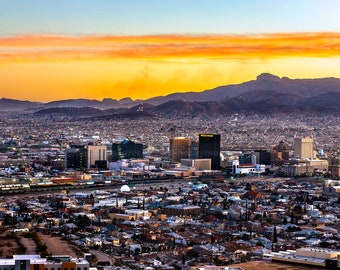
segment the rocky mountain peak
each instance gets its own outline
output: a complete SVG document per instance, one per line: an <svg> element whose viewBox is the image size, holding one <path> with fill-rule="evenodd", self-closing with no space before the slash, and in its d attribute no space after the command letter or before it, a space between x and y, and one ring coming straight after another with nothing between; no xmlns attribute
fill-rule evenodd
<svg viewBox="0 0 340 270"><path fill-rule="evenodd" d="M257 81L279 81L281 80L280 77L277 76L269 73L263 73L258 76L257 77Z"/></svg>

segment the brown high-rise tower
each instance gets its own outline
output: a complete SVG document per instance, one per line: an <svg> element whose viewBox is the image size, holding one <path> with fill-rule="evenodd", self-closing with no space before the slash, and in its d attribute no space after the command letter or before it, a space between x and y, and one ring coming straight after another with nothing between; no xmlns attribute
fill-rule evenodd
<svg viewBox="0 0 340 270"><path fill-rule="evenodd" d="M178 162L182 161L180 160L182 159L186 159L190 157L190 138L184 137L175 137L170 139L170 160Z"/></svg>

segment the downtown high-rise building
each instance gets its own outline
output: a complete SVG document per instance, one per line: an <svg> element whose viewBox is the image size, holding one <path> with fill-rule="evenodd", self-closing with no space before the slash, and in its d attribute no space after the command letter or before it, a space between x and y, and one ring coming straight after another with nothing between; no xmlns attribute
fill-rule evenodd
<svg viewBox="0 0 340 270"><path fill-rule="evenodd" d="M113 143L112 146L112 161L117 161L123 159L128 159L135 158L140 159L138 158L143 158L143 144L139 143L136 143L127 139L126 139L118 143Z"/></svg>
<svg viewBox="0 0 340 270"><path fill-rule="evenodd" d="M106 146L98 145L88 145L87 148L87 168L100 168L102 169L107 168L107 150Z"/></svg>
<svg viewBox="0 0 340 270"><path fill-rule="evenodd" d="M71 147L65 150L65 167L69 169L78 169L82 170L87 168L87 150L85 146L83 145L71 145Z"/></svg>
<svg viewBox="0 0 340 270"><path fill-rule="evenodd" d="M188 159L190 156L190 150L191 152L190 143L190 138L184 137L175 137L170 139L170 160L172 161L181 162L181 159Z"/></svg>
<svg viewBox="0 0 340 270"><path fill-rule="evenodd" d="M96 145L70 145L72 146L65 151L65 167L71 169L78 169L82 170L86 169L95 168L103 169L107 168L107 155L106 146Z"/></svg>
<svg viewBox="0 0 340 270"><path fill-rule="evenodd" d="M315 158L314 143L313 138L307 137L301 137L299 138L295 138L294 143L294 156L299 158L302 159L311 159Z"/></svg>
<svg viewBox="0 0 340 270"><path fill-rule="evenodd" d="M211 169L215 170L219 170L220 168L220 134L199 134L198 156L201 159L210 158L211 160Z"/></svg>

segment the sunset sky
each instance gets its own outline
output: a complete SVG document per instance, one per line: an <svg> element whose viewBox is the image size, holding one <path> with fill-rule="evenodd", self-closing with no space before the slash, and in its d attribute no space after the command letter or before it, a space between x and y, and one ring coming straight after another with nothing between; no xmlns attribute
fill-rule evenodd
<svg viewBox="0 0 340 270"><path fill-rule="evenodd" d="M228 0L55 0L0 0L0 97L46 102L54 100L80 98L97 99L109 98L120 99L126 97L146 99L155 96L165 95L176 92L201 91L222 85L233 84L255 79L260 73L267 72L280 76L299 78L340 77L340 0L242 0L238 1Z"/></svg>

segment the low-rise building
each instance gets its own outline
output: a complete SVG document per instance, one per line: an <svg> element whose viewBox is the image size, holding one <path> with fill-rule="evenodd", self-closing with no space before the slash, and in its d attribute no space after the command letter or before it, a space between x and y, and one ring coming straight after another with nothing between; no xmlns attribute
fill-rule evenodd
<svg viewBox="0 0 340 270"><path fill-rule="evenodd" d="M272 259L274 261L278 261L287 263L298 264L302 264L311 266L324 267L328 269L340 269L340 251L320 248L301 248L296 250L290 250L274 253Z"/></svg>
<svg viewBox="0 0 340 270"><path fill-rule="evenodd" d="M329 180L324 180L323 187L323 194L329 196L335 196L340 195L340 180L333 180L327 179Z"/></svg>
<svg viewBox="0 0 340 270"><path fill-rule="evenodd" d="M330 173L331 177L338 178L340 177L340 165L338 164L334 165L330 165L329 168Z"/></svg>
<svg viewBox="0 0 340 270"><path fill-rule="evenodd" d="M181 165L193 168L197 170L211 170L211 159L181 159Z"/></svg>
<svg viewBox="0 0 340 270"><path fill-rule="evenodd" d="M164 207L164 213L168 215L179 216L188 216L199 215L201 212L201 207L193 205L169 205Z"/></svg>

